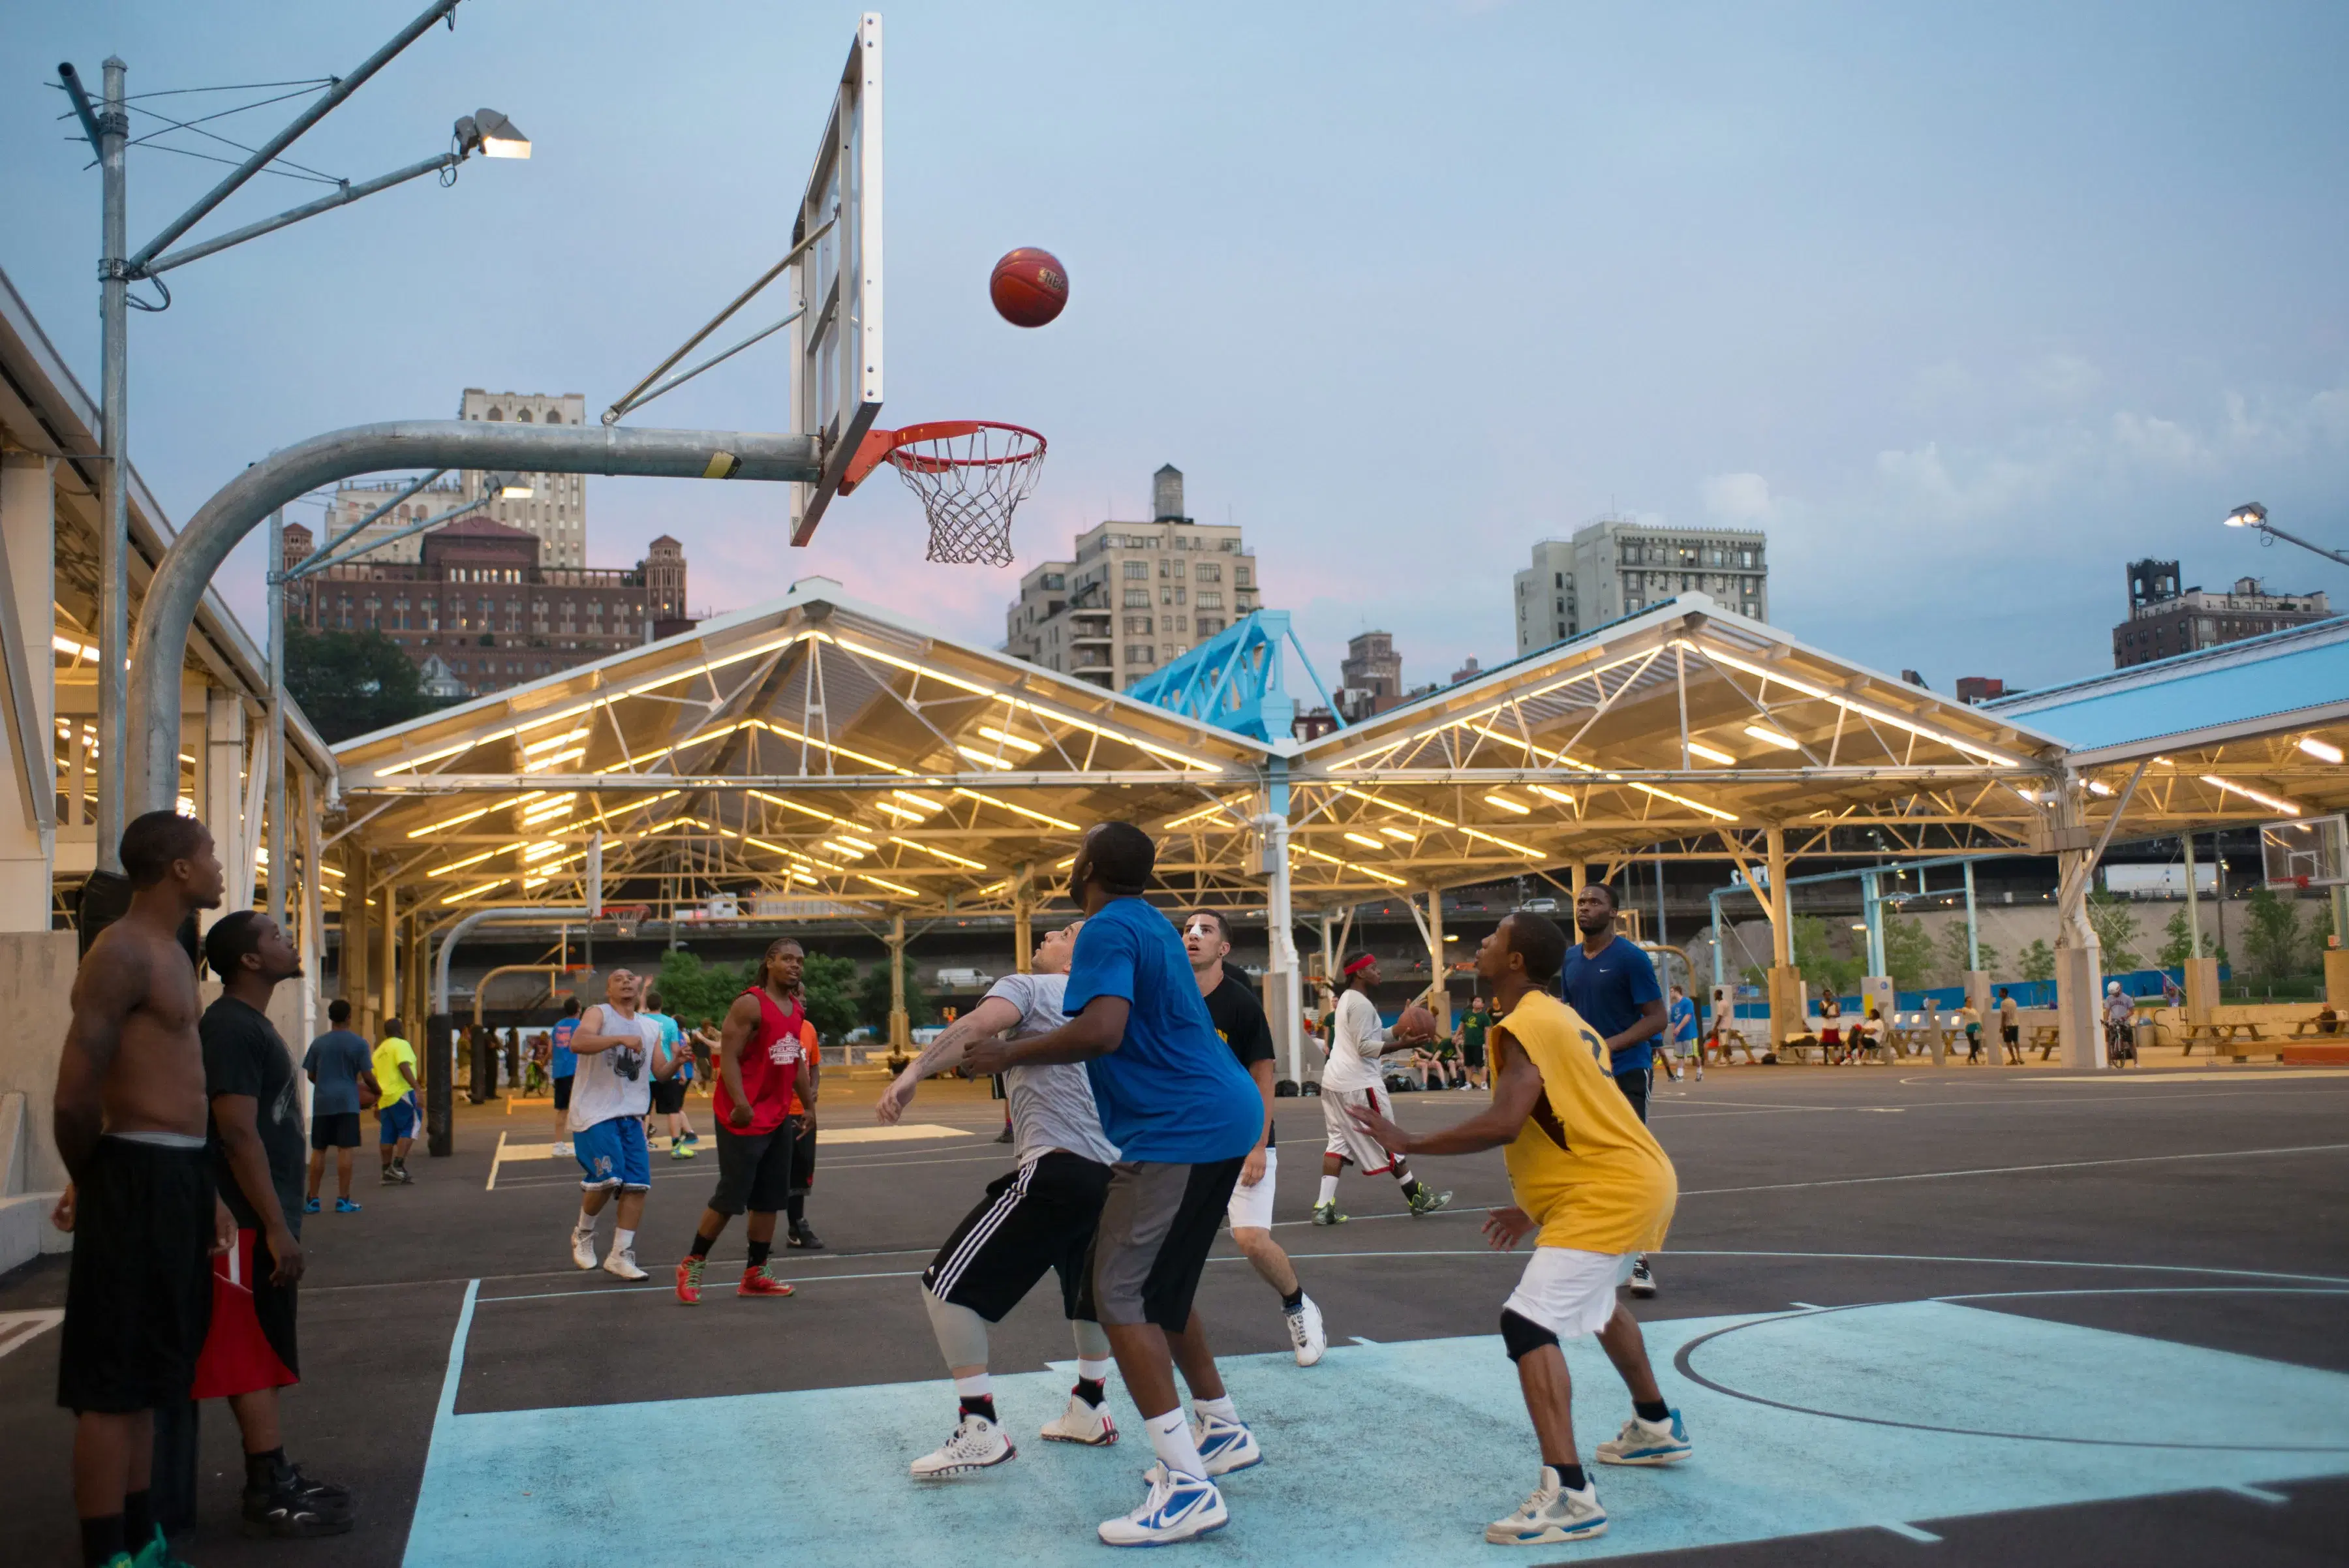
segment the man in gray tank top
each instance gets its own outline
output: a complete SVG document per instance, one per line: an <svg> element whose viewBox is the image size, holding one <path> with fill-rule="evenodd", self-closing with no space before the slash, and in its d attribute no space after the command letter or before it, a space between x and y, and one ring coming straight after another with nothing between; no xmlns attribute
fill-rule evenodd
<svg viewBox="0 0 2349 1568"><path fill-rule="evenodd" d="M917 1479L938 1479L1005 1462L1017 1454L998 1419L988 1367L988 1328L1017 1304L1049 1270L1057 1271L1077 1347L1077 1380L1063 1413L1040 1429L1045 1438L1106 1446L1118 1437L1103 1397L1112 1349L1099 1324L1078 1315L1079 1291L1117 1148L1104 1136L1086 1070L1081 1064L1016 1067L1007 1075L1017 1166L996 1180L940 1250L922 1277L925 1303L959 1397L958 1425L947 1443L909 1466ZM956 1066L969 1043L1008 1032L1015 1037L1046 1033L1065 1023L1061 1004L1079 921L1046 936L1034 952L1034 973L1009 976L996 984L976 1009L941 1033L880 1097L875 1115L884 1125L896 1124L923 1078Z"/></svg>

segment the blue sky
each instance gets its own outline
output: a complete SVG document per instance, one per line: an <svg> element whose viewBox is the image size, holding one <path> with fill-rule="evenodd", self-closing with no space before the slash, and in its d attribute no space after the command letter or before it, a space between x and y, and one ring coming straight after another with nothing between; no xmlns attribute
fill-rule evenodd
<svg viewBox="0 0 2349 1568"><path fill-rule="evenodd" d="M2287 527L2349 545L2348 11L2334 5L1578 5L1430 4L889 6L887 422L992 415L1044 430L1052 452L1009 571L926 566L911 500L885 478L834 508L812 549L788 548L781 493L745 485L591 479L591 559L631 564L658 531L686 541L696 607L741 607L815 573L961 635L994 643L1018 573L1106 514L1142 515L1153 469L1183 467L1194 516L1247 526L1271 605L1291 608L1327 679L1350 632L1392 629L1413 683L1513 652L1509 577L1532 544L1609 511L1770 530L1775 619L1799 637L1876 666L2042 684L2108 667L2127 558L2180 556L2189 584L2251 575L2349 601L2349 572L2217 526L2230 504L2260 498ZM471 163L452 190L420 182L172 274L173 308L133 318L133 459L178 518L270 449L345 423L452 414L460 388L582 392L599 410L778 254L857 13L810 5L471 0L294 149L311 166L358 180L432 152L458 112L500 107L535 140L530 163ZM13 5L0 133L0 261L93 388L98 192L40 82L56 60L129 59L132 92L344 72L414 11L412 2ZM780 429L789 418L781 355L755 350L631 421ZM1023 333L993 318L983 292L992 259L1018 244L1052 248L1071 269L1073 303L1054 327ZM132 155L134 244L207 188L217 166L147 151ZM317 188L266 179L241 192L202 234L305 199ZM246 611L259 606L258 551L247 546L220 585ZM222 124L250 139L278 124L283 107Z"/></svg>

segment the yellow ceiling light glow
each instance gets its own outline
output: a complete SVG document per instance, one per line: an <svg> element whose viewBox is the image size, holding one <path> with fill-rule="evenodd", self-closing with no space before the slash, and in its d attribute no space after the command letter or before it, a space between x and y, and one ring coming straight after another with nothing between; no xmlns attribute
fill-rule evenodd
<svg viewBox="0 0 2349 1568"><path fill-rule="evenodd" d="M977 871L983 871L989 868L983 864L959 856L948 851L923 843L898 836L891 836L889 842L919 851L959 867Z"/></svg>
<svg viewBox="0 0 2349 1568"><path fill-rule="evenodd" d="M2028 765L2023 760L1915 722L1880 707L1843 697L1810 682L1790 678L1786 673L1744 659L1721 649L1694 641L1676 640L1675 646L1686 648L1719 664L1733 668L1863 717L1938 742L2003 767L2023 767Z"/></svg>
<svg viewBox="0 0 2349 1568"><path fill-rule="evenodd" d="M560 734L548 737L524 744L521 749L525 756L572 742L586 739L590 732L587 727L583 726Z"/></svg>
<svg viewBox="0 0 2349 1568"><path fill-rule="evenodd" d="M1570 806L1575 805L1575 799L1571 794L1544 784L1534 784L1527 786L1533 793L1555 803Z"/></svg>
<svg viewBox="0 0 2349 1568"><path fill-rule="evenodd" d="M1687 743L1687 749L1692 755L1724 766L1734 765L1738 760L1733 753L1695 740L1690 740Z"/></svg>
<svg viewBox="0 0 2349 1568"><path fill-rule="evenodd" d="M926 812L933 813L945 809L947 803L934 800L905 789L893 789L891 793L895 798L905 801Z"/></svg>
<svg viewBox="0 0 2349 1568"><path fill-rule="evenodd" d="M450 876L505 851L512 846L507 846L482 851L462 859L429 870L427 876L434 877Z"/></svg>
<svg viewBox="0 0 2349 1568"><path fill-rule="evenodd" d="M999 771L1009 771L1013 764L971 747L957 744L954 749L966 759L988 768Z"/></svg>
<svg viewBox="0 0 2349 1568"><path fill-rule="evenodd" d="M2344 749L2312 735L2300 737L2295 743L2300 751L2321 761L2336 765L2344 760Z"/></svg>
<svg viewBox="0 0 2349 1568"><path fill-rule="evenodd" d="M1750 738L1776 748L1790 750L1800 750L1800 742L1795 739L1772 728L1758 724L1745 724L1742 732Z"/></svg>
<svg viewBox="0 0 2349 1568"><path fill-rule="evenodd" d="M1525 740L1480 725L1471 723L1464 726L1483 736L1516 748L1535 758L1587 774L1599 775L1603 771L1595 766L1567 756L1562 751L1549 753ZM1721 821L1733 822L1739 820L1735 814L1705 805L1667 789L1640 782L1619 780L1619 775L1605 774L1641 793L1682 805Z"/></svg>
<svg viewBox="0 0 2349 1568"><path fill-rule="evenodd" d="M869 803L877 809L903 821L919 822L926 820L925 814L885 800L876 800Z"/></svg>
<svg viewBox="0 0 2349 1568"><path fill-rule="evenodd" d="M919 897L917 890L865 872L854 872L855 876L864 880L906 897Z"/></svg>
<svg viewBox="0 0 2349 1568"><path fill-rule="evenodd" d="M1407 843L1415 841L1417 835L1407 830L1388 826L1381 826L1379 831L1389 838Z"/></svg>
<svg viewBox="0 0 2349 1568"><path fill-rule="evenodd" d="M1496 793L1487 793L1482 797L1485 802L1519 815L1530 815L1532 808L1514 799Z"/></svg>
<svg viewBox="0 0 2349 1568"><path fill-rule="evenodd" d="M1356 832L1347 831L1342 835L1347 840L1368 848L1378 850L1386 850L1387 846L1380 840Z"/></svg>
<svg viewBox="0 0 2349 1568"><path fill-rule="evenodd" d="M1040 753L1045 748L1040 744L1012 733L989 725L981 725L977 729L979 734L990 740L1012 746L1030 755Z"/></svg>
<svg viewBox="0 0 2349 1568"><path fill-rule="evenodd" d="M974 790L958 786L954 789L955 794L1032 819L1068 832L1082 832L1077 824Z"/></svg>
<svg viewBox="0 0 2349 1568"><path fill-rule="evenodd" d="M2295 804L2215 775L2199 775L2202 782L2228 793L2237 794L2274 810L2294 816L2302 815L2302 808Z"/></svg>

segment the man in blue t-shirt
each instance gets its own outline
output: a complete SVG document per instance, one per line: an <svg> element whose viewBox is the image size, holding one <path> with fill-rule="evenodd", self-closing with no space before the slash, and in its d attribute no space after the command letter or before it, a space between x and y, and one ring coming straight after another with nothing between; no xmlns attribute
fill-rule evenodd
<svg viewBox="0 0 2349 1568"><path fill-rule="evenodd" d="M371 1096L380 1093L372 1071L372 1054L365 1040L347 1027L352 1010L348 1000L336 999L328 1007L329 1031L310 1043L302 1068L313 1086L311 1112L311 1143L305 1213L319 1213L326 1150L336 1149L338 1193L336 1212L357 1213L362 1207L351 1199L354 1151L358 1146L362 1091Z"/></svg>
<svg viewBox="0 0 2349 1568"><path fill-rule="evenodd" d="M1105 822L1087 833L1071 866L1070 891L1085 911L1061 1004L1070 1021L1059 1029L1013 1041L982 1041L966 1049L965 1064L978 1075L1054 1063L1084 1062L1105 1134L1120 1150L1100 1216L1078 1314L1102 1324L1158 1459L1143 1506L1098 1526L1108 1545L1147 1546L1188 1540L1227 1523L1228 1514L1213 1477L1260 1463L1262 1454L1223 1386L1192 1297L1245 1160L1263 1133L1264 1105L1253 1081L1216 1030L1174 925L1143 898L1154 878L1155 846L1131 823ZM1196 1431L1185 1421L1173 1378L1177 1359L1193 1395Z"/></svg>
<svg viewBox="0 0 2349 1568"><path fill-rule="evenodd" d="M554 1157L569 1157L573 1152L568 1135L570 1104L576 1067L576 1056L569 1044L579 1025L580 1004L575 995L565 1000L562 1016L552 1029L550 1064L555 1129Z"/></svg>
<svg viewBox="0 0 2349 1568"><path fill-rule="evenodd" d="M1651 960L1639 946L1615 933L1618 905L1614 890L1605 883L1591 883L1578 895L1574 912L1580 942L1568 949L1561 975L1564 1000L1606 1041L1614 1081L1645 1121L1655 1040L1666 1027L1667 1009ZM1654 1296L1657 1288L1644 1255L1636 1258L1630 1284L1635 1296Z"/></svg>

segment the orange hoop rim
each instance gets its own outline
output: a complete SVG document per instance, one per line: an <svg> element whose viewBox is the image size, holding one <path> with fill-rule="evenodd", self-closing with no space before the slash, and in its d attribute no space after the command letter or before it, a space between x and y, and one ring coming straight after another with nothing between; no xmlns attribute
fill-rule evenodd
<svg viewBox="0 0 2349 1568"><path fill-rule="evenodd" d="M944 473L965 468L983 470L1031 462L1042 459L1048 447L1047 437L1031 429L1005 421L968 420L929 421L887 430L876 429L866 431L838 487L840 494L848 494L885 462L919 473ZM904 448L927 441L950 441L972 435L982 430L1003 431L1022 438L1033 445L996 455L964 459L906 452Z"/></svg>

